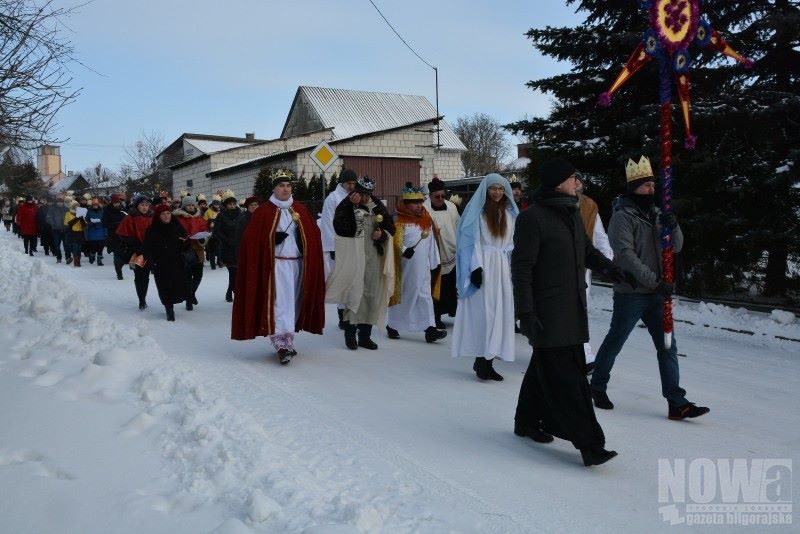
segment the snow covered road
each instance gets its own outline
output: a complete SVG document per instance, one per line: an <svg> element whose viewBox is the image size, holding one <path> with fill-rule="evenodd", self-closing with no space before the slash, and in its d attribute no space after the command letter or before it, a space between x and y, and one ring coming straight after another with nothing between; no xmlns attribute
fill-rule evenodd
<svg viewBox="0 0 800 534"><path fill-rule="evenodd" d="M265 339L242 343L229 341L230 305L223 300L227 272L206 270L194 312L176 308L177 322L167 323L151 282L148 311L138 312L131 276L116 281L112 267L55 265L53 258L23 256L21 240L4 233L0 237L0 471L0 531L7 532L612 532L674 531L659 515L658 459L783 458L798 460L800 448L800 344L773 338L775 332L800 339L799 322L705 306L677 307L676 316L697 323L677 326L682 378L689 399L711 407L711 415L689 422L668 422L652 345L645 329L636 329L617 361L608 393L618 408L611 412L597 411L609 444L620 456L600 468L584 469L578 453L566 442L541 445L512 435L514 406L530 351L522 336L517 339L517 362L496 364L506 381L480 384L471 371L471 361L449 358L449 341L430 346L418 335L393 342L378 334L379 351L347 351L332 318L324 336L298 335L299 356L287 367L279 367ZM593 344L598 347L609 323L610 293L598 287L590 316ZM768 335L747 336L701 326L743 324Z"/></svg>

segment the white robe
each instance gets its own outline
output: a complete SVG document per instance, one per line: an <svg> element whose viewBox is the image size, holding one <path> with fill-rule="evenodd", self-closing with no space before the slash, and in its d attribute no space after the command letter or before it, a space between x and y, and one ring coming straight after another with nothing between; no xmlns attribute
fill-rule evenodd
<svg viewBox="0 0 800 534"><path fill-rule="evenodd" d="M301 266L300 251L297 241L296 224L293 220L289 208L292 204L292 199L285 201L279 201L273 196L269 200L280 209L280 219L277 226L278 231L286 231L288 235L283 242L275 247L275 335L294 333L300 309L301 287ZM279 259L281 258L298 258L296 259Z"/></svg>
<svg viewBox="0 0 800 534"><path fill-rule="evenodd" d="M614 254L607 235L604 229L601 218L598 213L594 226L593 235L593 246L599 250L602 254L610 260L613 260ZM586 290L587 306L589 305L592 282L592 271L586 268ZM596 360L592 347L588 341L584 346L585 355L587 363L592 363Z"/></svg>
<svg viewBox="0 0 800 534"><path fill-rule="evenodd" d="M330 274L334 269L334 261L330 257L330 252L335 252L335 241L336 235L333 226L333 221L336 209L341 201L348 196L348 193L341 184L338 184L335 190L328 195L324 201L321 216L318 223L320 228L326 281Z"/></svg>
<svg viewBox="0 0 800 534"><path fill-rule="evenodd" d="M481 216L479 230L471 263L471 272L478 268L483 268L483 279L481 287L466 299L459 299L454 329L452 348L452 356L499 358L506 361L515 361L514 308L513 288L511 279L510 258L513 247L513 240L515 220L508 211L506 215L510 218L504 236L497 238L490 233L484 216Z"/></svg>
<svg viewBox="0 0 800 534"><path fill-rule="evenodd" d="M444 200L447 210L434 210L430 204L430 198L423 204L433 219L439 232L439 244L441 259L441 275L447 275L455 269L456 261L457 232L457 228L460 218L457 208L453 203L448 200Z"/></svg>
<svg viewBox="0 0 800 534"><path fill-rule="evenodd" d="M414 255L409 259L401 257L401 270L402 274L400 303L390 307L388 313L388 326L398 331L413 332L423 331L430 327L435 327L435 320L431 287L431 271L440 265L440 258L432 229L422 240L422 229L416 224L405 224L401 253L407 248L416 245Z"/></svg>

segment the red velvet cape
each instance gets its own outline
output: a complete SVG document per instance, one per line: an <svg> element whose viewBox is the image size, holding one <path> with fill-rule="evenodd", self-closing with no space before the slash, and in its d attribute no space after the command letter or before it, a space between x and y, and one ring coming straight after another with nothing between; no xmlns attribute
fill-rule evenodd
<svg viewBox="0 0 800 534"><path fill-rule="evenodd" d="M253 214L243 234L239 249L238 264L232 314L231 339L246 340L274 334L275 328L274 306L275 302L275 279L274 275L275 233L280 217L280 210L270 202L265 202ZM303 257L301 266L302 292L300 312L294 330L322 334L325 320L324 304L325 288L320 230L305 206L295 201L291 207L300 218L296 223Z"/></svg>

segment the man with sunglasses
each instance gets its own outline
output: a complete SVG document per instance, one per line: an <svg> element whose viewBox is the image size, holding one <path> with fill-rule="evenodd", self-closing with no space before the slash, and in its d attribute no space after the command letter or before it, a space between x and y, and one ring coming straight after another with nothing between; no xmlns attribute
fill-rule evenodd
<svg viewBox="0 0 800 534"><path fill-rule="evenodd" d="M435 233L441 260L441 277L439 299L434 301L435 326L439 329L444 329L445 325L440 318L445 314L455 318L457 306L456 277L456 242L457 228L460 218L457 206L445 198L445 183L435 176L428 185L429 194L424 206L431 216L434 222Z"/></svg>

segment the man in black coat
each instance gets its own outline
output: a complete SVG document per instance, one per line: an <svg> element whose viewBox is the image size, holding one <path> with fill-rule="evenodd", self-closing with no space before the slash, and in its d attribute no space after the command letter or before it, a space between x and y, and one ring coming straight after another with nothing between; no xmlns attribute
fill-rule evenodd
<svg viewBox="0 0 800 534"><path fill-rule="evenodd" d="M586 378L583 345L589 338L585 283L585 270L587 266L616 280L626 280L626 274L602 255L586 237L578 211L577 190L581 181L574 166L563 159L553 159L543 163L540 168L541 187L533 194L529 209L521 213L516 222L511 268L516 312L522 331L533 348L533 354L522 384L515 419L515 433L542 442L552 441L552 435L571 441L581 452L585 466L602 464L617 455L615 451L606 451L604 434L595 416L589 386Z"/></svg>

